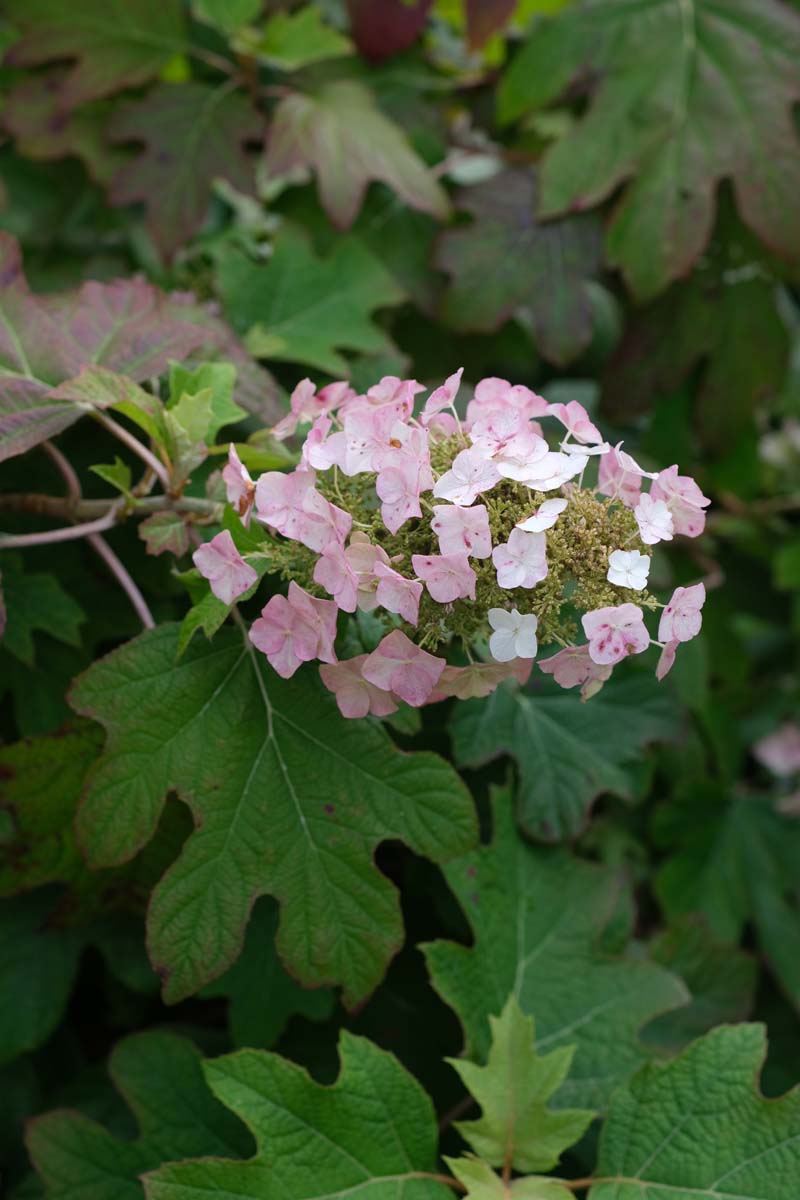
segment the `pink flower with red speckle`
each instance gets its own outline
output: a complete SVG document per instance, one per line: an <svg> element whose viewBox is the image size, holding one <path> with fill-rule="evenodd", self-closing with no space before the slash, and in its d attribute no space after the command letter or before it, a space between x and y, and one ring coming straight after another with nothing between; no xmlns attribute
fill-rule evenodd
<svg viewBox="0 0 800 1200"><path fill-rule="evenodd" d="M446 665L446 661L427 652L415 645L399 630L395 630L383 639L375 651L369 655L363 665L362 672L365 679L385 691L394 693L411 706L419 707L429 699Z"/></svg>
<svg viewBox="0 0 800 1200"><path fill-rule="evenodd" d="M620 606L602 608L584 614L582 618L583 629L589 641L588 648L592 661L600 665L613 665L629 655L642 652L648 648L650 639L644 624L642 610L636 605L627 603Z"/></svg>
<svg viewBox="0 0 800 1200"><path fill-rule="evenodd" d="M197 548L192 557L195 565L203 576L209 581L212 593L224 603L230 605L257 581L258 575L254 568L247 563L239 553L229 531L224 530L208 542Z"/></svg>

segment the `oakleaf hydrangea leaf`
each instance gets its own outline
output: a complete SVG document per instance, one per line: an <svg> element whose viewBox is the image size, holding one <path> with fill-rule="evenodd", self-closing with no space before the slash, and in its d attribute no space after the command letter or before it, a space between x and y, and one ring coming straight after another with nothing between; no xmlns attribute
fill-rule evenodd
<svg viewBox="0 0 800 1200"><path fill-rule="evenodd" d="M268 141L266 167L270 175L279 176L307 166L316 172L322 205L333 223L341 229L348 228L356 218L369 181L379 180L387 185L409 206L444 219L450 211L446 193L411 147L403 131L379 110L371 92L360 83L350 80L338 80L324 84L316 94L293 93L280 102L274 116Z"/></svg>
<svg viewBox="0 0 800 1200"><path fill-rule="evenodd" d="M593 327L590 281L599 270L601 254L600 226L593 215L580 215L540 224L536 217L538 183L534 171L512 167L460 193L459 205L475 218L469 226L446 231L439 239L435 264L452 278L443 301L443 319L456 330L490 332L497 329L520 308L530 311L536 343L546 359L562 365L577 357L591 341Z"/></svg>
<svg viewBox="0 0 800 1200"><path fill-rule="evenodd" d="M795 1200L800 1172L800 1088L778 1099L764 1100L756 1085L766 1053L766 1035L763 1025L720 1026L697 1041L670 1063L649 1065L613 1096L600 1141L598 1180L589 1191L589 1200L700 1200Z"/></svg>
<svg viewBox="0 0 800 1200"><path fill-rule="evenodd" d="M641 298L652 297L673 279L686 275L706 246L715 218L715 197L722 180L732 179L740 216L772 250L797 264L800 244L800 145L791 110L800 97L800 16L788 5L772 0L693 0L691 5L645 0L633 6L621 0L584 0L550 21L540 23L506 75L499 94L500 116L509 119L557 98L573 78L589 69L598 82L585 116L544 154L540 214L544 217L595 205L622 184L628 183L612 217L607 240L608 261L623 271L633 291Z"/></svg>
<svg viewBox="0 0 800 1200"><path fill-rule="evenodd" d="M595 1115L592 1111L576 1109L548 1110L548 1103L564 1082L574 1055L574 1046L562 1046L545 1055L537 1054L533 1018L526 1016L512 993L499 1017L489 1016L492 1041L486 1065L480 1066L466 1060L448 1059L482 1109L481 1119L457 1123L456 1127L475 1153L492 1166L528 1173L549 1170L555 1166L564 1150L578 1141Z"/></svg>
<svg viewBox="0 0 800 1200"><path fill-rule="evenodd" d="M506 1182L484 1161L469 1154L457 1159L445 1157L445 1161L455 1176L464 1186L468 1200L572 1200L574 1193L557 1180L534 1176L525 1176Z"/></svg>
<svg viewBox="0 0 800 1200"><path fill-rule="evenodd" d="M212 1095L204 1078L200 1053L188 1039L168 1032L146 1032L131 1035L118 1043L111 1054L108 1069L113 1082L130 1107L141 1131L136 1139L124 1142L95 1121L73 1110L55 1110L31 1121L26 1140L32 1160L45 1185L48 1200L68 1200L79 1197L94 1200L141 1200L143 1193L139 1176L166 1160L208 1153L224 1157L248 1154L253 1142L237 1118Z"/></svg>
<svg viewBox="0 0 800 1200"><path fill-rule="evenodd" d="M432 754L402 755L377 724L342 720L309 671L285 682L261 666L252 647L233 631L222 632L210 646L193 642L177 664L178 626L168 625L149 631L97 663L77 682L71 697L75 709L100 721L110 734L106 752L92 776L78 819L79 836L92 866L109 865L128 859L152 837L167 791L173 788L192 810L197 829L152 895L148 918L150 955L164 980L164 998L175 1002L222 973L239 954L250 909L258 895L273 894L283 905L277 940L280 956L299 981L309 986L341 982L346 1002L352 1005L374 989L403 936L396 891L373 863L374 848L386 838L399 838L419 853L441 862L466 849L476 837L475 817L470 797L452 769Z"/></svg>
<svg viewBox="0 0 800 1200"><path fill-rule="evenodd" d="M581 832L595 799L604 791L627 797L632 789L624 768L646 743L674 733L674 711L668 699L654 691L648 678L609 682L590 704L584 704L579 697L537 679L536 692L501 685L486 701L469 701L456 706L451 725L456 763L466 766L480 765L508 752L517 762L520 773L518 798L519 816L523 829L536 839L549 842L575 837Z"/></svg>
<svg viewBox="0 0 800 1200"><path fill-rule="evenodd" d="M220 177L244 193L253 189L253 168L243 146L259 137L264 123L247 96L226 86L196 82L159 85L146 96L118 111L108 130L113 141L145 143L143 152L121 166L111 183L110 196L112 203L120 205L144 201L153 238L164 254L170 255L200 228L207 213L212 182Z"/></svg>
<svg viewBox="0 0 800 1200"><path fill-rule="evenodd" d="M1 555L6 623L3 639L3 647L26 665L32 665L35 659L34 632L41 631L62 642L74 646L80 644L80 628L87 618L77 603L62 587L56 576L48 572L25 572L21 555L5 551Z"/></svg>
<svg viewBox="0 0 800 1200"><path fill-rule="evenodd" d="M179 0L83 0L75 9L66 9L59 0L8 0L3 13L11 23L21 29L23 35L8 54L7 61L17 66L37 65L55 60L74 59L76 63L61 88L61 103L64 108L74 107L87 100L141 84L154 77L182 45L182 8Z"/></svg>
<svg viewBox="0 0 800 1200"><path fill-rule="evenodd" d="M558 1093L557 1104L564 1106L576 1102L602 1109L615 1085L630 1076L649 1055L638 1035L643 1024L658 1014L687 1001L686 989L670 972L642 960L605 956L596 945L613 912L618 898L618 880L612 871L575 859L564 851L533 846L518 836L507 791L494 797L494 841L446 865L444 874L467 915L474 934L474 945L468 947L441 940L427 945L425 951L434 987L461 1019L467 1056L486 1059L491 1042L489 1019L513 992L523 1012L535 1016L538 1052L574 1044L576 1051L570 1074Z"/></svg>
<svg viewBox="0 0 800 1200"><path fill-rule="evenodd" d="M257 1154L247 1162L225 1163L209 1158L163 1166L144 1179L147 1200L175 1200L203 1192L232 1198L280 1195L286 1200L303 1200L307 1197L332 1198L356 1191L368 1200L444 1200L452 1195L448 1187L424 1175L437 1173L437 1133L434 1109L428 1095L396 1058L367 1040L342 1031L340 1043L341 1072L333 1086L323 1086L311 1079L304 1069L275 1054L247 1049L205 1063L206 1078L214 1094L246 1123L256 1139Z"/></svg>
<svg viewBox="0 0 800 1200"><path fill-rule="evenodd" d="M252 262L236 249L222 255L218 273L218 288L227 314L255 356L307 364L335 375L348 375L348 363L339 351L344 349L376 354L392 347L388 336L370 319L377 308L401 303L405 294L387 269L357 238L339 238L331 255L320 261L300 234L285 228L276 240L272 256L266 264Z"/></svg>

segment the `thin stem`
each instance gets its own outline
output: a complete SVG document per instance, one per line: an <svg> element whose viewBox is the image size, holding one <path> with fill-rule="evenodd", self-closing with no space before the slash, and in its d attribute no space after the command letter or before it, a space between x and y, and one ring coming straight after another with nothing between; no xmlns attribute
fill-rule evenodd
<svg viewBox="0 0 800 1200"><path fill-rule="evenodd" d="M460 1118L468 1112L476 1102L472 1095L468 1094L463 1097L446 1112L439 1121L438 1128L440 1134L444 1133L452 1123ZM467 645L464 642L464 648L472 662L472 660Z"/></svg>
<svg viewBox="0 0 800 1200"><path fill-rule="evenodd" d="M49 456L59 471L67 489L67 497L73 505L82 499L82 491L79 478L71 464L57 446L50 441L44 441L40 448Z"/></svg>
<svg viewBox="0 0 800 1200"><path fill-rule="evenodd" d="M155 621L142 594L122 562L103 537L95 533L87 535L88 542L104 561L127 595L131 602L145 629L155 628Z"/></svg>
<svg viewBox="0 0 800 1200"><path fill-rule="evenodd" d="M0 549L6 549L27 547L57 543L78 539L102 532L110 528L116 523L119 512L124 504L124 500L120 500L111 505L103 516L94 521L36 533L0 537Z"/></svg>
<svg viewBox="0 0 800 1200"><path fill-rule="evenodd" d="M92 414L96 420L145 462L156 474L165 490L170 491L170 479L169 474L165 467L143 443L115 421L104 412L99 410L94 410Z"/></svg>
<svg viewBox="0 0 800 1200"><path fill-rule="evenodd" d="M72 504L63 498L34 493L8 493L0 496L0 509L30 513L34 515L66 519L75 518L93 518L105 514L109 507L109 501L104 499L89 500L83 499ZM137 500L133 509L135 514L146 514L164 510L193 513L209 517L216 516L222 507L216 502L197 497L172 497L161 494L156 496L148 496Z"/></svg>

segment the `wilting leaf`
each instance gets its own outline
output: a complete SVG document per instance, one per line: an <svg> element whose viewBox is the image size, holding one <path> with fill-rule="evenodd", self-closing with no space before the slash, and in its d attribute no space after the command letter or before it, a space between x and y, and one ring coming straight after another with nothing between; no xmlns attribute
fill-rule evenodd
<svg viewBox="0 0 800 1200"><path fill-rule="evenodd" d="M155 556L168 552L178 556L185 554L189 547L189 536L184 518L177 511L154 513L139 524L139 535L145 543L147 553Z"/></svg>
<svg viewBox="0 0 800 1200"><path fill-rule="evenodd" d="M340 238L332 254L326 259L318 259L301 236L286 228L276 241L274 252L267 264L255 264L237 250L227 251L219 266L218 285L225 309L235 327L244 334L247 347L257 356L306 364L335 375L348 375L348 362L339 352L342 348L376 354L392 344L371 318L376 308L400 303L405 295L383 265L356 239Z"/></svg>
<svg viewBox="0 0 800 1200"><path fill-rule="evenodd" d="M119 168L111 184L110 202L120 205L143 201L147 210L149 226L158 247L169 256L201 227L207 213L212 182L220 177L242 192L253 189L253 168L243 146L259 137L264 123L248 98L225 84L215 86L199 82L158 86L143 99L119 110L112 122L108 133L115 142L144 142L144 151Z"/></svg>
<svg viewBox="0 0 800 1200"><path fill-rule="evenodd" d="M356 218L369 181L379 180L391 188L404 203L443 219L449 213L447 195L424 163L411 148L403 131L379 110L371 93L359 82L340 80L323 85L316 94L295 93L281 101L274 115L268 142L266 166L270 175L279 176L305 166L316 172L321 201L332 222L340 228L348 228Z"/></svg>
<svg viewBox="0 0 800 1200"><path fill-rule="evenodd" d="M182 7L179 0L82 0L78 6L65 7L61 0L7 0L3 14L24 35L8 52L7 61L18 66L39 64L66 59L76 60L60 91L61 107L71 108L91 99L144 83L155 76L182 46Z"/></svg>
<svg viewBox="0 0 800 1200"><path fill-rule="evenodd" d="M537 176L531 169L510 168L459 194L459 206L475 217L471 226L449 230L440 236L435 264L452 278L443 302L443 319L457 331L493 331L521 308L530 312L536 342L547 359L560 364L576 358L592 338L592 307L588 283L599 270L601 250L600 226L592 215L541 223L536 219Z"/></svg>
<svg viewBox="0 0 800 1200"><path fill-rule="evenodd" d="M344 721L308 673L285 682L263 665L235 632L218 634L211 646L192 644L177 665L178 628L168 625L153 629L96 664L76 683L71 700L78 711L95 716L110 732L106 754L93 774L78 820L79 836L93 866L110 865L129 859L152 835L168 790L173 789L190 805L198 827L179 858L154 891L149 910L149 950L163 978L165 998L175 1002L222 973L239 954L250 909L258 895L273 894L283 904L277 942L281 958L300 981L310 986L342 982L346 1001L351 1005L375 987L402 937L396 891L372 862L375 845L386 838L402 838L417 852L441 861L464 849L476 835L471 801L453 769L431 754L401 755L378 725Z"/></svg>
<svg viewBox="0 0 800 1200"><path fill-rule="evenodd" d="M800 97L800 15L776 0L694 0L692 7L647 0L632 6L623 0L588 0L539 25L505 77L499 93L500 116L506 120L556 99L570 81L590 70L596 83L587 114L544 155L539 214L547 217L572 209L592 207L628 180L608 228L607 253L610 264L620 268L637 296L648 299L693 267L709 239L715 215L715 194L722 179L732 179L741 218L773 250L795 264L800 263L800 145L791 110Z"/></svg>
<svg viewBox="0 0 800 1200"><path fill-rule="evenodd" d="M332 1086L321 1086L299 1066L275 1054L245 1049L205 1063L206 1078L214 1094L247 1124L257 1141L256 1157L241 1163L219 1162L209 1158L164 1166L145 1177L147 1200L178 1200L199 1189L222 1196L268 1195L273 1189L287 1200L299 1200L311 1196L326 1200L357 1190L395 1200L444 1200L452 1194L445 1185L424 1176L437 1172L437 1136L435 1114L429 1097L395 1057L366 1040L343 1031L340 1037L341 1072Z"/></svg>
<svg viewBox="0 0 800 1200"><path fill-rule="evenodd" d="M111 1054L108 1068L111 1079L130 1107L140 1129L136 1140L123 1140L79 1112L61 1109L36 1118L28 1127L26 1141L31 1158L46 1187L49 1200L65 1200L79 1196L96 1200L141 1200L143 1193L139 1175L169 1159L209 1153L224 1157L247 1154L253 1142L240 1122L213 1097L204 1079L200 1053L188 1039L170 1032L135 1033L119 1042Z"/></svg>
<svg viewBox="0 0 800 1200"><path fill-rule="evenodd" d="M640 1028L656 1015L686 1002L689 997L677 977L642 959L609 957L596 945L617 904L619 880L613 871L572 858L566 851L535 847L521 838L515 827L508 794L497 794L493 802L494 836L492 843L450 862L444 872L472 927L474 942L470 947L442 940L427 944L425 952L434 987L458 1015L464 1027L466 1056L485 1059L490 1045L489 1016L500 1011L510 993L515 996L523 1012L535 1017L538 1052L575 1044L575 1057L569 1076L556 1097L560 1106L578 1104L603 1109L615 1085L629 1077L649 1055L639 1036Z"/></svg>
<svg viewBox="0 0 800 1200"><path fill-rule="evenodd" d="M456 707L451 724L456 763L475 767L506 753L516 760L520 773L517 802L520 822L527 833L541 841L557 841L579 835L594 801L604 791L630 797L631 782L623 766L634 759L643 745L674 733L674 714L668 699L654 691L649 678L610 682L590 703L583 703L577 695L543 683L533 692L503 685L485 701L466 701Z"/></svg>
<svg viewBox="0 0 800 1200"><path fill-rule="evenodd" d="M721 1026L693 1044L671 1063L648 1066L614 1095L601 1136L597 1175L601 1180L590 1189L589 1200L642 1200L646 1196L670 1196L677 1200L700 1200L704 1197L729 1197L733 1200L794 1200L800 1169L800 1090L795 1089L781 1098L765 1100L758 1090L758 1079L767 1049L764 1025Z"/></svg>

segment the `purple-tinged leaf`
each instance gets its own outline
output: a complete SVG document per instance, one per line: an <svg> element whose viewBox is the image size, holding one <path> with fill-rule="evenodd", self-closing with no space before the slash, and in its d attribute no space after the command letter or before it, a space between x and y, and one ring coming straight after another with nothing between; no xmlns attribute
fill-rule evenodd
<svg viewBox="0 0 800 1200"><path fill-rule="evenodd" d="M117 113L108 131L115 142L144 142L144 151L121 167L111 183L110 200L119 206L140 201L145 204L151 233L160 250L169 257L201 227L208 209L212 183L220 177L242 192L252 192L254 177L253 166L245 151L245 144L263 137L264 121L245 95L230 90L229 85L192 84L163 84Z"/></svg>
<svg viewBox="0 0 800 1200"><path fill-rule="evenodd" d="M351 35L360 53L372 62L380 62L410 47L416 40L424 28L433 0L346 0L351 24Z"/></svg>
<svg viewBox="0 0 800 1200"><path fill-rule="evenodd" d="M189 537L185 521L178 512L165 511L151 515L139 524L139 535L145 543L147 553L156 556L168 552L178 556L185 554L189 547Z"/></svg>

